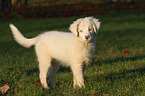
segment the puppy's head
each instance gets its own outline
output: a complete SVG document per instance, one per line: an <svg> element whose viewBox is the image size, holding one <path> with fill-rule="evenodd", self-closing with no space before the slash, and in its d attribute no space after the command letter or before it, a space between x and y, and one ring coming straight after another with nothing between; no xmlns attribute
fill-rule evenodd
<svg viewBox="0 0 145 96"><path fill-rule="evenodd" d="M73 22L75 23L71 24L69 28L72 33L73 33L79 38L83 41L85 42L89 42L93 41L96 36L97 33L100 27L100 23L102 23L98 21L98 19L93 18L95 17L85 17L87 18L82 18L75 21Z"/></svg>

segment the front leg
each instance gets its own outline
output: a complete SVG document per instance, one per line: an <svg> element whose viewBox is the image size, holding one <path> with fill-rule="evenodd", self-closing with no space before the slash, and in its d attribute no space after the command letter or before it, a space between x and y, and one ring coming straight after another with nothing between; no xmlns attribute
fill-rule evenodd
<svg viewBox="0 0 145 96"><path fill-rule="evenodd" d="M85 86L83 76L83 68L82 64L72 64L71 68L73 73L73 77L74 85L73 83L74 88L77 86L81 88L84 87L85 89Z"/></svg>

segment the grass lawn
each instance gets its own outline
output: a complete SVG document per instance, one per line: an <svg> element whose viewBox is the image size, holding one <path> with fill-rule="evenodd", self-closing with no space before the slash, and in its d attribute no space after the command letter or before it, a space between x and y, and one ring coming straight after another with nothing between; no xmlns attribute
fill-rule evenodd
<svg viewBox="0 0 145 96"><path fill-rule="evenodd" d="M39 73L38 64L35 53L34 47L27 49L22 47L14 41L12 34L8 25L12 23L17 26L22 33L27 37L33 37L45 31L50 30L69 31L68 28L71 23L75 20L81 17L69 18L61 18L39 19L25 19L21 18L13 20L0 20L0 87L6 84L10 85L10 90L4 95L11 96L13 95L16 96L73 96L71 95L78 96L94 96L98 95L102 96L111 95L115 96L120 95L133 96L133 95L137 96L141 96L145 95L145 34L145 11L115 11L107 15L99 15L93 17L99 18L102 23L100 30L98 34L96 46L96 50L94 55L95 61L92 61L92 64L85 71L84 76L86 87L85 89L73 89L73 80L72 73L69 68L61 67L57 74L56 79L56 88L51 89L47 90L42 87L41 85L35 86L35 82L39 80Z"/></svg>

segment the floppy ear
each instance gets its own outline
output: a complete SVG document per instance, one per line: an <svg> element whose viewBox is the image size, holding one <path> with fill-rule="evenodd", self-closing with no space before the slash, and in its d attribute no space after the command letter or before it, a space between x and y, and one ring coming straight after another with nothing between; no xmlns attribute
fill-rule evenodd
<svg viewBox="0 0 145 96"><path fill-rule="evenodd" d="M93 26L95 33L97 33L100 27L101 22L97 21L100 20L93 17L92 18Z"/></svg>
<svg viewBox="0 0 145 96"><path fill-rule="evenodd" d="M79 36L78 27L81 21L81 19L79 19L75 21L74 20L73 24L70 25L69 30L77 36Z"/></svg>

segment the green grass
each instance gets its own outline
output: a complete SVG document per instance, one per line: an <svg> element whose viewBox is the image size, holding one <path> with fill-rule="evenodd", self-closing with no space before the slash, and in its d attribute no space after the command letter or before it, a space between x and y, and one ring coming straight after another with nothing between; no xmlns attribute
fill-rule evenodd
<svg viewBox="0 0 145 96"><path fill-rule="evenodd" d="M61 67L57 74L56 79L56 88L51 89L47 90L41 86L34 86L34 84L39 78L39 73L38 64L35 53L34 47L27 49L22 47L14 41L10 30L8 26L11 23L15 24L26 37L33 37L45 31L50 30L69 31L68 28L71 23L75 20L81 17L69 18L62 18L40 19L22 19L24 18L13 20L0 20L0 80L0 86L2 86L8 82L10 86L10 90L5 94L8 96L47 96L53 96L57 95L66 96L73 96L71 95L79 96L102 95L115 95L113 96L122 95L132 96L135 95L141 96L145 95L145 34L145 11L115 11L107 15L99 15L94 17L99 18L102 23L100 30L98 34L95 53L94 58L98 59L97 61L93 61L91 65L86 69L84 75L86 87L85 89L73 89L72 73L69 68ZM124 52L129 52L129 55L123 55Z"/></svg>

